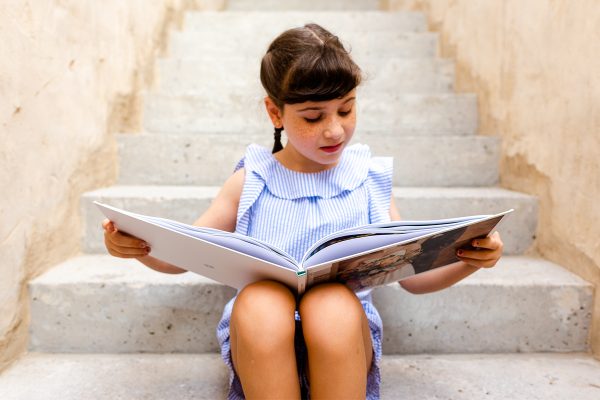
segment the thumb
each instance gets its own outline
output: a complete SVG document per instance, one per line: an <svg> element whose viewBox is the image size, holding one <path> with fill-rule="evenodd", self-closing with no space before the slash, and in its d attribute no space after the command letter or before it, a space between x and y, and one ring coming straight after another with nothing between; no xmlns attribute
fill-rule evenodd
<svg viewBox="0 0 600 400"><path fill-rule="evenodd" d="M109 233L113 233L117 231L117 230L115 227L113 222L107 219L105 219L102 224L103 228Z"/></svg>

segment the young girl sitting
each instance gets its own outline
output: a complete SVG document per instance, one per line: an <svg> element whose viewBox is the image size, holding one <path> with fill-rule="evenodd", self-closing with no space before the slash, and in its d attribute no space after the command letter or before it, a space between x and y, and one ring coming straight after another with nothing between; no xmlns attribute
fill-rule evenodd
<svg viewBox="0 0 600 400"><path fill-rule="evenodd" d="M275 144L272 151L256 145L248 146L246 153L207 211L194 224L236 232L269 242L299 259L310 245L325 235L341 229L400 218L392 197L392 163L390 158L371 157L368 146L357 144L349 146L356 124L356 89L361 81L361 72L337 37L314 23L282 33L272 42L262 60L260 77L267 94L264 100L267 112L275 129ZM223 358L231 370L229 399L297 399L309 396L313 399L379 399L382 322L372 302L370 289L355 293L341 283L320 284L310 289L298 300L286 286L274 281L261 281L246 286L226 305L217 332ZM411 293L427 293L448 287L483 267L493 267L501 255L503 245L498 233L474 242L475 250L460 249L457 254L461 262L401 281L400 285ZM104 220L105 244L110 254L117 257L136 258L149 267L165 273L180 273L186 271L149 256L150 249L139 239L117 231L111 221ZM280 136L284 129L287 137L286 147L282 146Z"/></svg>

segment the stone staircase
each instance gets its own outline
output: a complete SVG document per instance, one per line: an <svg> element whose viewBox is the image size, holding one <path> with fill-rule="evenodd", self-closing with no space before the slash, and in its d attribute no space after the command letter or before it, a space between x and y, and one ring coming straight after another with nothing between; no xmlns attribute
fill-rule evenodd
<svg viewBox="0 0 600 400"><path fill-rule="evenodd" d="M206 209L250 142L272 146L272 129L262 105L263 92L258 79L259 61L269 42L286 28L314 21L339 34L369 78L359 91L358 124L354 141L368 143L376 155L393 155L395 160L394 195L403 219L439 218L516 209L500 230L506 245L505 255L496 268L480 271L445 291L424 295L412 295L393 285L378 289L373 296L384 322L383 398L536 399L597 399L600 394L600 363L588 355L593 287L556 264L524 254L535 238L538 204L534 197L498 188L499 138L477 136L477 104L475 95L454 93L454 67L451 61L436 58L438 36L427 31L424 14L377 12L378 1L332 1L317 5L339 12L317 11L314 1L253 1L229 1L229 11L188 13L184 31L173 34L169 57L159 60L159 86L145 95L144 133L119 134L120 170L118 185L83 194L80 205L86 227L82 235L83 255L64 262L30 283L31 315L29 354L0 376L0 399L209 399L226 397L227 372L218 355L215 327L225 303L236 291L195 274L167 275L150 270L138 262L107 256L102 242L101 215L91 203L96 200L146 214L156 215L191 223Z"/></svg>

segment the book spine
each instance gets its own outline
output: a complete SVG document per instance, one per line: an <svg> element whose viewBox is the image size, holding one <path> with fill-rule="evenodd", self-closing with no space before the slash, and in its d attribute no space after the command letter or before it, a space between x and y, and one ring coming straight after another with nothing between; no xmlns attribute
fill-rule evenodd
<svg viewBox="0 0 600 400"><path fill-rule="evenodd" d="M306 271L299 271L297 272L298 282L298 295L302 295L305 291L306 289L307 279L307 275Z"/></svg>

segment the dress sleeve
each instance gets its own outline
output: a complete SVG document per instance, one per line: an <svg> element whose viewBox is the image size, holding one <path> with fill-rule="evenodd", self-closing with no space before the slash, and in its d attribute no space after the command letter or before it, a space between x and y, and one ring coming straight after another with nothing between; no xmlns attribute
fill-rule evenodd
<svg viewBox="0 0 600 400"><path fill-rule="evenodd" d="M371 223L390 222L390 204L392 192L393 162L393 157L372 157L371 163L366 182L369 194L369 218Z"/></svg>
<svg viewBox="0 0 600 400"><path fill-rule="evenodd" d="M250 223L251 208L260 195L265 185L263 178L258 174L256 170L261 164L261 153L260 148L255 145L249 145L243 158L238 163L235 168L234 172L242 168L246 170L242 192L238 208L237 215L236 232L247 236Z"/></svg>
<svg viewBox="0 0 600 400"><path fill-rule="evenodd" d="M236 172L240 169L245 167L245 157L241 158L243 159L240 159L235 167L233 172L235 173Z"/></svg>

